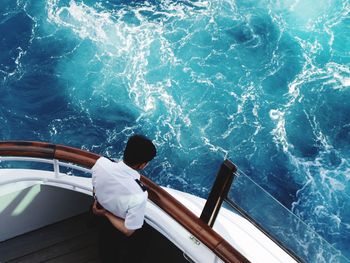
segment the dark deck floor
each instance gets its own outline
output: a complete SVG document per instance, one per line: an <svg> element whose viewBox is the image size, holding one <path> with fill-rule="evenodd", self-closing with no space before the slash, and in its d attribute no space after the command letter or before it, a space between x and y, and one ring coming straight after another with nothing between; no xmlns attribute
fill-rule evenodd
<svg viewBox="0 0 350 263"><path fill-rule="evenodd" d="M0 263L10 262L12 263L16 262L29 263L45 262L56 263L60 262L69 263L100 262L98 255L97 237L98 233L96 224L91 224L88 213L85 213L25 234L0 243ZM178 249L162 235L148 226L147 239L143 243L149 255L141 262L154 263L160 262L175 263L187 262L184 258L182 252Z"/></svg>
<svg viewBox="0 0 350 263"><path fill-rule="evenodd" d="M67 263L88 262L99 262L98 258L97 243L97 231L96 227L88 226L88 214L83 214L57 223L25 234L0 243L0 262L24 262L28 263L47 262L63 262Z"/></svg>

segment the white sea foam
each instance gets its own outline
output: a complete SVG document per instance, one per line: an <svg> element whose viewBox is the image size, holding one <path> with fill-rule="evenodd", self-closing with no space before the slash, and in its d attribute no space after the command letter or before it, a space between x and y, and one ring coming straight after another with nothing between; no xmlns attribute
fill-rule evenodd
<svg viewBox="0 0 350 263"><path fill-rule="evenodd" d="M314 160L296 156L291 145L288 141L287 131L285 128L285 116L296 106L303 102L304 94L303 87L309 83L315 81L322 83L325 93L329 87L338 90L348 88L349 70L348 66L330 62L324 68L319 68L314 60L320 49L318 43L308 43L304 40L298 39L301 46L305 51L303 55L305 59L303 69L289 85L289 99L285 105L277 109L270 110L270 117L275 123L275 127L272 132L275 143L284 150L290 161L295 167L299 178L293 178L304 186L298 190L296 195L298 199L292 206L292 211L303 218L307 218L307 223L316 226L324 225L327 221L327 227L323 227L324 230L336 234L344 225L339 215L344 213L347 208L342 206L337 207L342 200L349 200L345 203L350 203L350 198L347 194L347 184L348 180L346 172L348 165L343 162L347 162L341 154L334 149L331 141L324 132L315 113L307 110L303 111L311 128L315 140L320 143L321 149L317 156ZM341 164L337 166L332 166L324 163L328 156L334 153L341 159ZM318 262L325 262L330 259L325 250L318 254ZM316 219L312 213L316 213L318 215ZM320 88L317 92L323 92ZM335 263L338 258L334 257Z"/></svg>
<svg viewBox="0 0 350 263"><path fill-rule="evenodd" d="M173 51L189 47L199 49L212 43L203 43L192 45L191 40L194 34L205 28L214 33L208 39L214 42L220 40L220 35L217 27L219 22L218 16L222 9L223 18L240 19L245 22L249 20L249 15L241 15L234 12L237 8L233 1L195 2L200 11L172 1L165 1L160 4L162 11L157 10L149 3L132 9L125 6L112 12L73 1L67 6L60 7L57 0L48 0L49 21L61 28L69 29L82 40L91 41L96 49L96 54L93 59L99 60L103 66L98 72L102 76L94 90L93 96L101 95L106 107L114 102L104 93L112 93L116 98L119 91L108 90L107 86L114 81L123 83L130 100L140 110L135 126L126 126L121 133L130 135L150 119L157 143L178 151L174 155L192 151L199 151L202 146L214 153L226 157L232 152L229 143L234 142L235 132L246 132L239 143L243 146L248 140L252 153L257 150L255 142L260 131L272 123L271 134L276 147L289 159L295 182L303 186L296 193L297 201L292 205L293 210L310 219L313 224L330 222L330 228L342 226L343 223L337 213L342 211L331 212L330 204L338 201L337 196L344 196L341 192L346 190L349 179L349 172L343 156L338 156L343 162L337 167L322 163L333 149L332 143L323 130L315 115L306 109L304 113L314 139L319 143L320 150L315 157L299 157L290 141L286 122L293 109L303 103L305 88L311 81L321 81L324 88L343 89L350 86L349 67L331 62L324 67L319 66L316 58L323 48L320 41L313 39L305 39L300 36L291 34L302 49L304 63L299 73L289 84L287 93L269 108L267 121L261 120L261 112L267 108L261 100L259 86L252 82L252 73L249 68L244 68L241 78L237 83L229 79L235 71L229 52L234 53L237 46L229 42L227 53L215 50L203 57L183 59ZM310 2L290 1L287 4L293 13L290 20L301 16L302 22L297 29L310 30L319 22L315 18L320 12L321 8L301 10L303 6L311 7ZM212 58L229 60L228 66L230 74L219 71L211 76L205 72L206 59ZM281 28L277 43L292 24L275 14ZM229 99L224 100L214 92L218 84L224 83ZM209 114L213 108L208 106L207 100L226 111L222 116ZM186 83L173 78L171 71L176 69L190 80ZM197 85L200 91L195 99L187 99L188 90ZM140 23L133 24L125 22L123 18L126 13L132 13ZM60 121L50 127L51 136L57 136L60 132ZM280 59L277 46L271 58L272 64ZM261 40L260 35L253 35L250 48L261 43L253 38ZM270 76L276 75L282 65L277 64L269 72ZM157 14L163 18L153 19L144 15L145 11ZM166 35L174 37L178 32L180 36L172 44ZM320 216L320 222L313 222L314 218L312 211ZM109 132L109 140L115 139L117 133ZM165 161L163 170L170 169L169 161ZM152 79L148 74L153 70L157 76ZM250 152L246 151L244 157L250 160ZM201 21L202 15L211 18ZM301 244L307 253L307 244ZM181 29L181 23L187 24ZM115 69L122 63L121 69ZM81 52L78 47L74 52ZM177 95L174 88L179 89ZM184 179L183 184L189 183ZM216 134L210 134L214 130ZM211 67L215 68L214 62ZM183 83L187 84L184 89Z"/></svg>
<svg viewBox="0 0 350 263"><path fill-rule="evenodd" d="M286 129L285 128L285 113L281 111L275 109L271 109L269 114L271 119L275 121L276 122L276 126L271 132L273 135L274 140L276 144L277 145L281 145L284 152L288 153L293 146L288 142Z"/></svg>
<svg viewBox="0 0 350 263"><path fill-rule="evenodd" d="M332 62L331 62L327 64L326 70L328 75L332 78L334 85L332 85L334 90L335 89L340 90L350 87L350 67L347 65L343 64L339 64Z"/></svg>
<svg viewBox="0 0 350 263"><path fill-rule="evenodd" d="M169 78L161 80L155 83L150 83L147 79L147 73L149 72L148 58L150 54L151 47L154 41L160 41L160 60L161 65L178 63L169 44L163 35L163 31L162 24L155 21L149 20L140 14L144 11L148 11L155 12L154 7L150 6L142 6L135 10L126 10L122 9L115 13L111 13L107 11L100 11L81 3L70 1L69 6L58 7L58 1L53 0L48 2L48 12L50 21L62 27L69 28L82 39L88 39L95 42L97 50L96 58L100 58L104 54L113 59L112 64L106 66L113 67L113 63L118 63L118 59L126 59L128 63L120 76L127 79L130 97L146 116L148 116L157 109L157 104L161 103L165 105L172 120L164 121L169 125L173 124L177 118L181 118L183 124L187 126L191 125L191 121L183 112L183 111L168 91L171 90L171 81ZM134 12L135 16L141 21L140 25L128 24L121 19L125 12ZM171 7L177 11L176 15L183 16L184 10L180 12L176 6ZM173 132L176 137L181 132L177 130ZM199 79L196 81L209 81ZM168 13L167 15L171 16L174 14Z"/></svg>

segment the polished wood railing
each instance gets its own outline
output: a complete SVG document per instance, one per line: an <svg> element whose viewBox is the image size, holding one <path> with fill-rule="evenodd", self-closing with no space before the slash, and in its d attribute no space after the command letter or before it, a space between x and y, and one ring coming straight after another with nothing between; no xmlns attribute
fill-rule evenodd
<svg viewBox="0 0 350 263"><path fill-rule="evenodd" d="M149 199L179 223L201 242L214 252L217 256L225 262L237 263L249 261L217 233L206 223L194 214L166 191L146 177L141 176L141 181L147 186ZM5 142L0 142L0 156L16 156L42 158L62 161L76 164L90 169L93 166L100 155L83 150L71 147L42 142L18 141L9 141Z"/></svg>

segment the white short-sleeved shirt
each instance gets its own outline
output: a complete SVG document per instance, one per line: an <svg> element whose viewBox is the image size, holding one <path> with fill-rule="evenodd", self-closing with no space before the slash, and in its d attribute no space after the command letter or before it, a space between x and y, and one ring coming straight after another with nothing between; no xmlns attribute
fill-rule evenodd
<svg viewBox="0 0 350 263"><path fill-rule="evenodd" d="M96 197L99 203L107 210L119 217L125 219L125 225L128 229L135 230L141 228L143 224L148 194L141 187L134 179L140 180L140 174L135 170L128 166L122 161L118 162L114 162L104 157L100 157L92 168L92 181Z"/></svg>

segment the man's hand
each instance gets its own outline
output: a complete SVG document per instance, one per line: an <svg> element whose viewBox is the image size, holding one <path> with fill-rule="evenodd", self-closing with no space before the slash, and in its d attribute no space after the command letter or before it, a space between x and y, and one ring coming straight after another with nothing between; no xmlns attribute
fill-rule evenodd
<svg viewBox="0 0 350 263"><path fill-rule="evenodd" d="M103 208L98 208L97 205L97 201L95 200L93 205L92 207L92 211L95 215L100 216L105 216L107 212L108 211Z"/></svg>
<svg viewBox="0 0 350 263"><path fill-rule="evenodd" d="M92 207L92 211L95 215L100 216L104 216L110 221L112 225L125 235L127 236L131 236L134 232L134 230L131 230L125 227L123 219L116 216L106 210L106 209L97 207L97 201L95 200L93 205Z"/></svg>

